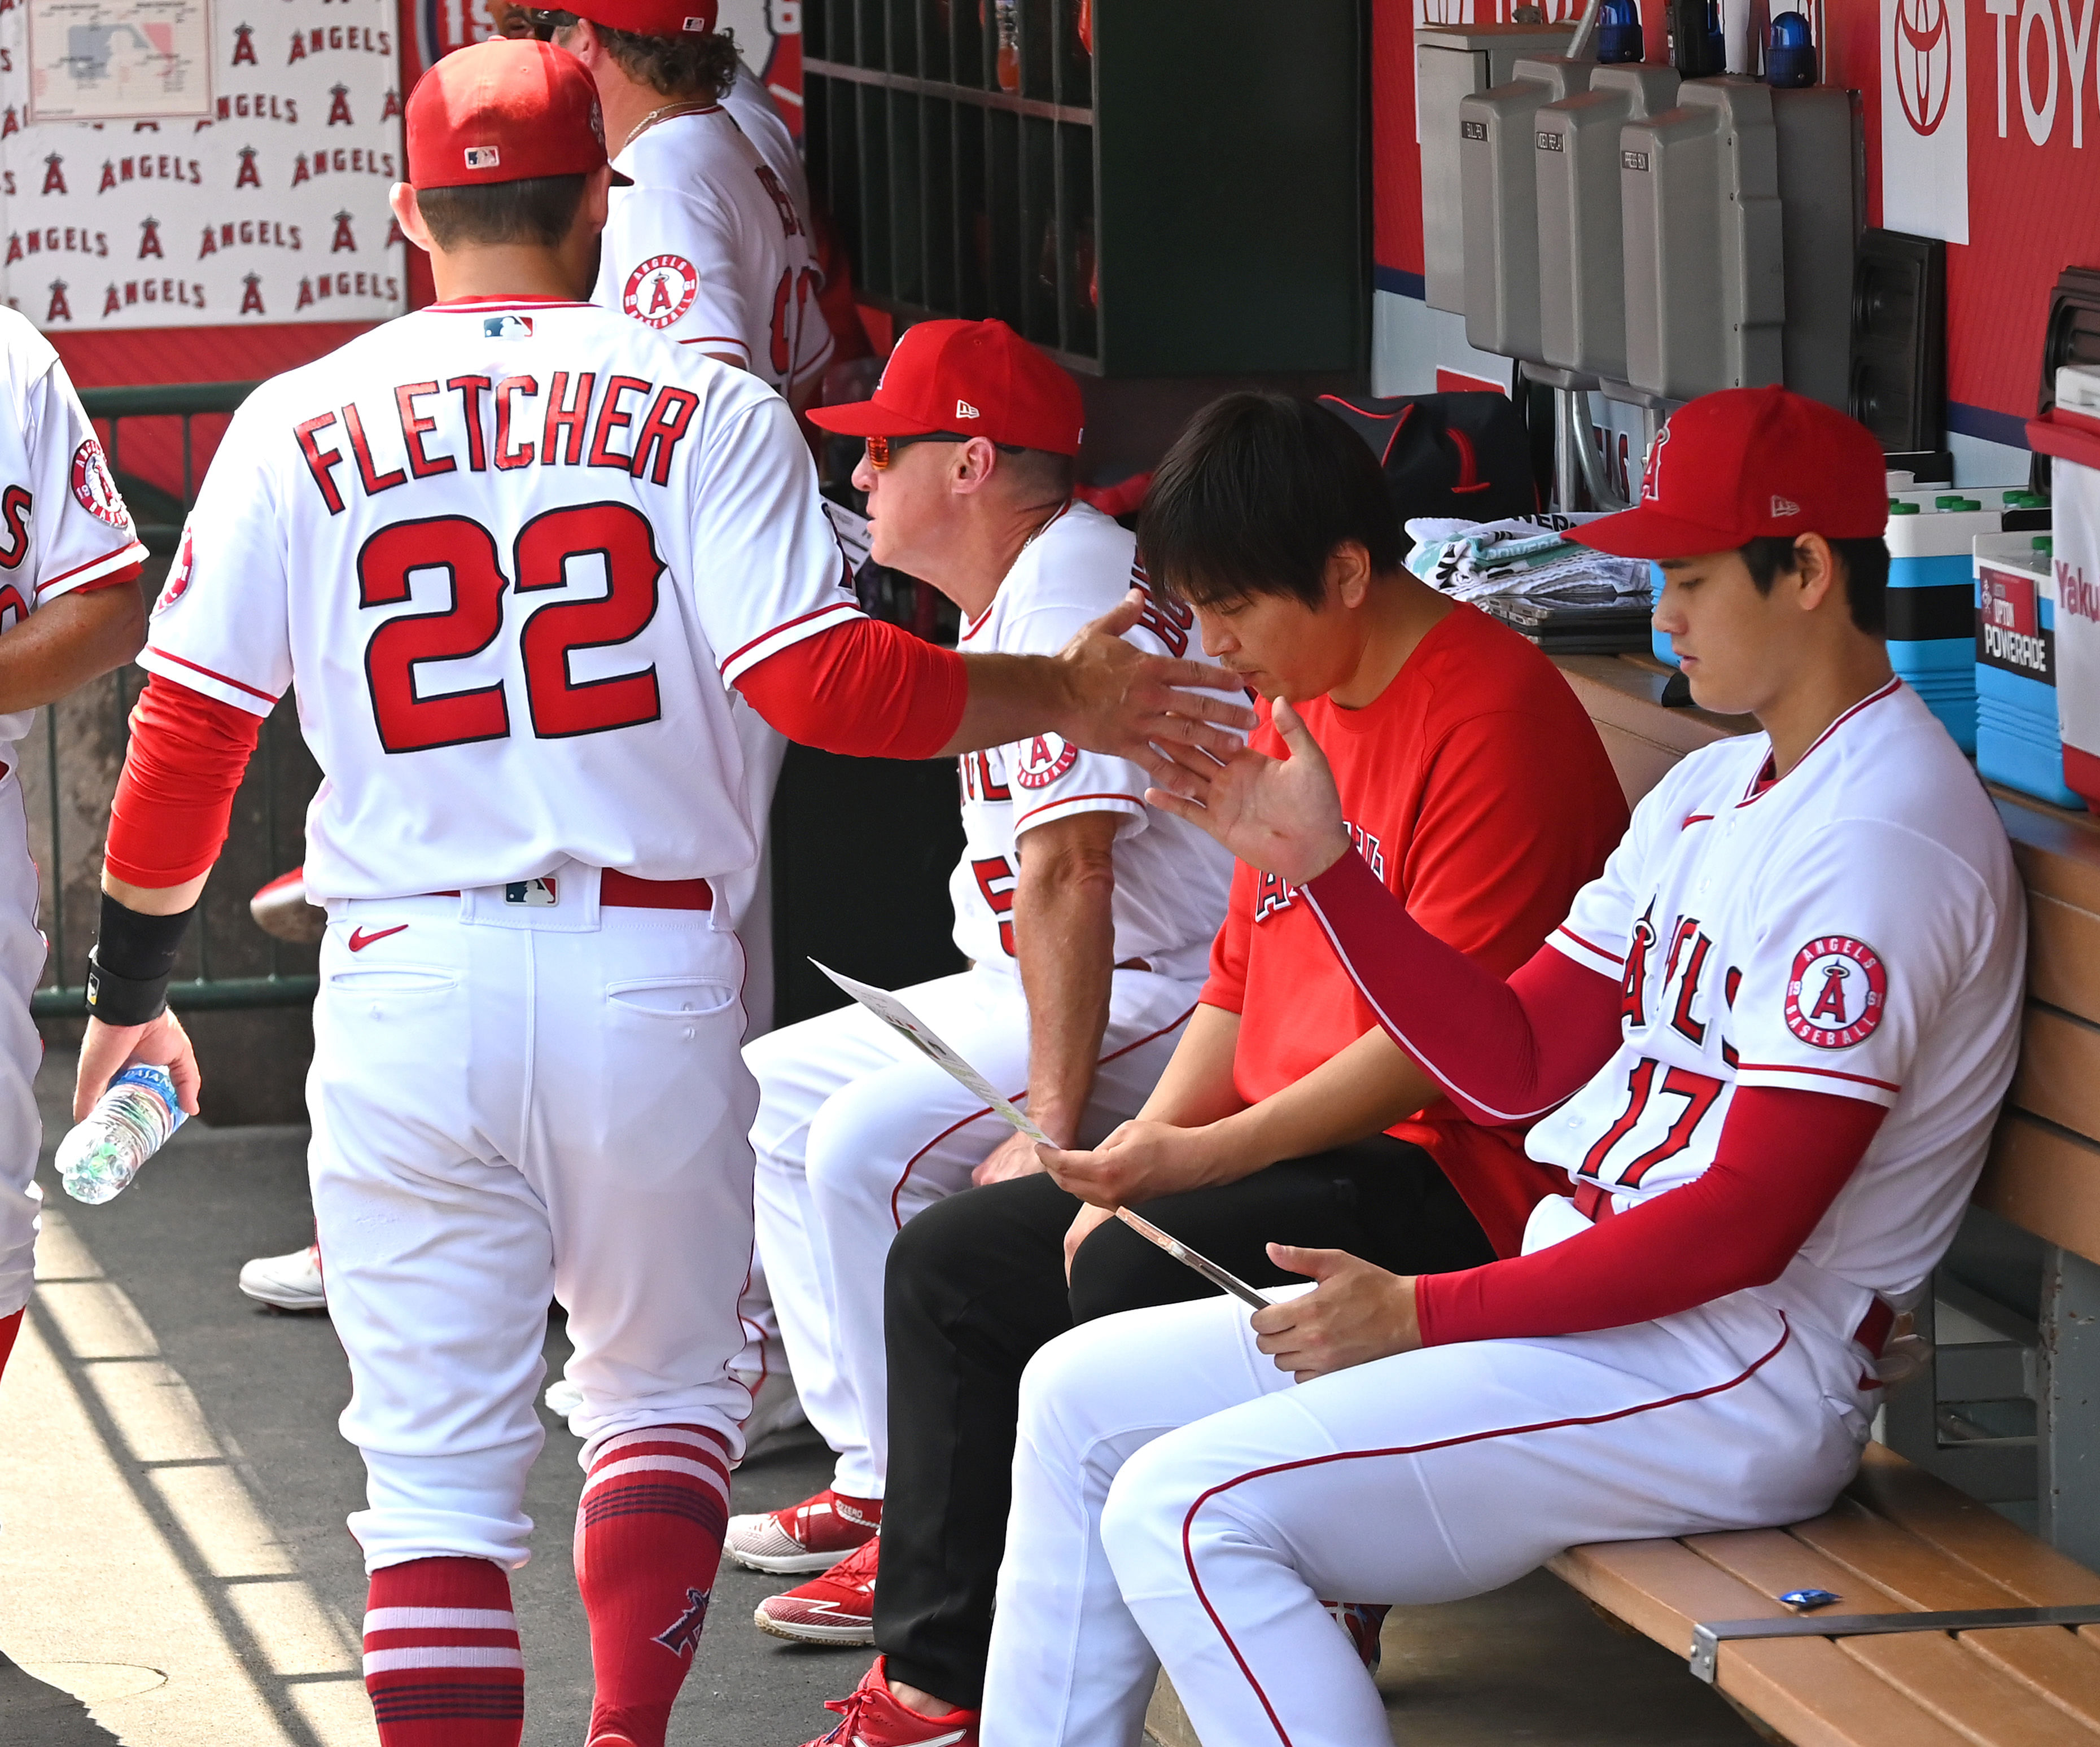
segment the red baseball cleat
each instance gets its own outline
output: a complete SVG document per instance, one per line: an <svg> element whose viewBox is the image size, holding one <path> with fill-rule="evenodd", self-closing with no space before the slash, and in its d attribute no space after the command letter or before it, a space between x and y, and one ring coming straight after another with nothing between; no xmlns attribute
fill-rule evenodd
<svg viewBox="0 0 2100 1747"><path fill-rule="evenodd" d="M731 1557L748 1568L778 1574L825 1571L876 1536L880 1522L881 1501L849 1498L827 1489L799 1504L776 1511L730 1517L724 1546Z"/></svg>
<svg viewBox="0 0 2100 1747"><path fill-rule="evenodd" d="M827 1701L827 1708L840 1714L840 1722L825 1735L806 1747L978 1747L979 1711L957 1709L939 1717L925 1717L902 1705L889 1692L884 1658L878 1657L856 1690L845 1700Z"/></svg>
<svg viewBox="0 0 2100 1747"><path fill-rule="evenodd" d="M1382 1660L1381 1632L1391 1605L1361 1603L1341 1603L1322 1601L1321 1604L1337 1621L1348 1638L1369 1673L1377 1674Z"/></svg>
<svg viewBox="0 0 2100 1747"><path fill-rule="evenodd" d="M798 1641L827 1644L864 1644L872 1643L872 1608L880 1547L879 1537L870 1537L828 1571L788 1591L761 1602L755 1612L754 1621L763 1632Z"/></svg>

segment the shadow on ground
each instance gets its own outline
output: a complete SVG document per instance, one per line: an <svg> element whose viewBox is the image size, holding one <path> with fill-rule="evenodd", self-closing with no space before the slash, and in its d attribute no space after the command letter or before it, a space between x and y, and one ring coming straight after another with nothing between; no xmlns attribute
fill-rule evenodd
<svg viewBox="0 0 2100 1747"><path fill-rule="evenodd" d="M15 1663L0 1654L0 1739L42 1747L100 1747L121 1739L94 1720L85 1704L66 1691L38 1680Z"/></svg>

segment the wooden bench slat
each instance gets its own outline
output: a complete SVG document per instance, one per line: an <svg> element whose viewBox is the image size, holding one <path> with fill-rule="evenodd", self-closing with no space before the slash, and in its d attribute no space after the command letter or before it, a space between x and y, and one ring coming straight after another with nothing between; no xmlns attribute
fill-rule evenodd
<svg viewBox="0 0 2100 1747"><path fill-rule="evenodd" d="M2027 1599L1967 1566L1950 1560L1934 1546L1850 1497L1842 1497L1825 1515L1789 1527L1788 1534L1916 1610L1933 1611L2018 1606Z"/></svg>
<svg viewBox="0 0 2100 1747"><path fill-rule="evenodd" d="M2030 996L2100 1023L2100 915L2055 897L2034 891L2029 897L2028 993Z"/></svg>
<svg viewBox="0 0 2100 1747"><path fill-rule="evenodd" d="M2063 1709L2035 1693L2028 1683L2009 1678L1941 1633L1927 1633L1836 1640L1840 1648L1923 1709L1983 1747L2071 1747L2071 1743L2100 1741L2100 1732L2088 1729ZM2057 1634L2067 1645L2071 1642L2069 1633Z"/></svg>
<svg viewBox="0 0 2100 1747"><path fill-rule="evenodd" d="M1797 1747L1977 1747L1974 1740L1906 1699L1826 1639L1807 1639L1724 1643L1718 1661L1718 1688ZM1693 1621L1776 1616L1787 1610L1674 1542L1613 1542L1574 1548L1549 1562L1549 1568L1584 1595L1679 1655L1688 1652Z"/></svg>
<svg viewBox="0 0 2100 1747"><path fill-rule="evenodd" d="M2070 1129L2089 1140L2100 1136L2100 1030L2064 1012L2031 1003L2025 1010L2018 1070L2008 1096L2009 1105Z"/></svg>
<svg viewBox="0 0 2100 1747"><path fill-rule="evenodd" d="M1869 1444L1849 1493L1877 1514L2007 1590L2024 1606L2100 1604L2100 1575L2040 1542L1988 1507L1878 1444Z"/></svg>
<svg viewBox="0 0 2100 1747"><path fill-rule="evenodd" d="M2100 1147L2048 1127L2015 1111L2000 1121L1974 1198L1976 1202L2045 1240L2100 1264Z"/></svg>
<svg viewBox="0 0 2100 1747"><path fill-rule="evenodd" d="M2030 890L2100 914L2100 832L2091 820L2080 818L2002 789L1993 792L1998 812L2011 841L2015 865Z"/></svg>
<svg viewBox="0 0 2100 1747"><path fill-rule="evenodd" d="M1992 1641L1982 1646L1941 1633L1836 1640L1838 1648L1965 1733L2002 1727L2010 1732L1976 1737L2022 1742L2063 1735L2066 1716L2100 1729L2100 1657L2062 1629L2034 1629L1973 1635ZM1725 1533L1686 1537L1682 1544L1769 1598L1800 1587L1826 1587L1844 1598L1831 1612L1868 1614L1908 1611L1900 1601L1852 1566L1833 1560L1787 1529ZM1933 1609L2018 1605L2015 1596L1897 1529L1890 1534L1911 1543L1904 1557L1891 1561L1904 1582L1930 1597L1923 1605ZM1946 1573L1943 1584L1920 1577L1927 1564Z"/></svg>
<svg viewBox="0 0 2100 1747"><path fill-rule="evenodd" d="M2094 1732L2100 1732L2100 1649L2074 1633L2055 1628L1969 1631L1957 1635L1961 1646L2063 1710Z"/></svg>

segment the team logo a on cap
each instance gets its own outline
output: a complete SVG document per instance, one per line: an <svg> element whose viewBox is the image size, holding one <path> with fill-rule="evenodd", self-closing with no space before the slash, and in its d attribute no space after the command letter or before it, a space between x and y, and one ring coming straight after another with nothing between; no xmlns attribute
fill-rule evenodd
<svg viewBox="0 0 2100 1747"><path fill-rule="evenodd" d="M464 148L464 159L466 168L477 170L498 168L501 162L500 148L493 146L479 146Z"/></svg>
<svg viewBox="0 0 2100 1747"><path fill-rule="evenodd" d="M644 259L631 272L625 284L622 302L624 313L655 329L664 329L678 320L690 307L697 294L699 276L694 264L677 254L661 254Z"/></svg>
<svg viewBox="0 0 2100 1747"><path fill-rule="evenodd" d="M1641 495L1643 501L1660 501L1660 479L1662 457L1671 434L1666 423L1657 434L1649 452L1644 469Z"/></svg>
<svg viewBox="0 0 2100 1747"><path fill-rule="evenodd" d="M1864 1040L1877 1028L1886 1009L1887 977L1886 964L1869 946L1851 937L1829 936L1811 940L1795 955L1786 989L1785 1017L1789 1029L1798 1039L1815 1048L1834 1050L1851 1047Z"/></svg>

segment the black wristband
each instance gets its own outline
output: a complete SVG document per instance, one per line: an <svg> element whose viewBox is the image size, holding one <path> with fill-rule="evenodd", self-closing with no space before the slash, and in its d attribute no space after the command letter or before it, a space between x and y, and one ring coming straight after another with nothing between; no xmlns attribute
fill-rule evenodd
<svg viewBox="0 0 2100 1747"><path fill-rule="evenodd" d="M90 1014L111 1025L128 1026L147 1023L165 1011L166 990L181 942L196 907L170 915L148 915L132 911L105 893L102 898L99 938L90 955L86 981L86 1005Z"/></svg>

